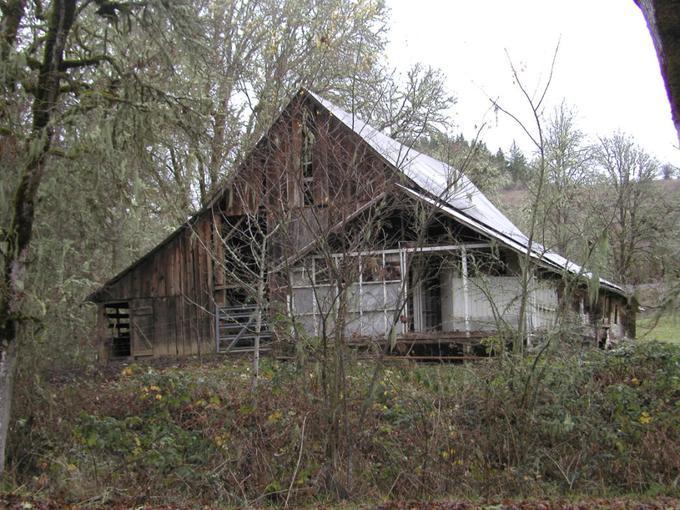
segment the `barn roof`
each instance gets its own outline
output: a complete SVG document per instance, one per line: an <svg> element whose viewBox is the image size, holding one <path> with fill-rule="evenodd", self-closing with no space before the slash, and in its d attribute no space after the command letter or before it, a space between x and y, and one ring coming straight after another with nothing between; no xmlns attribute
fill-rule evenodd
<svg viewBox="0 0 680 510"><path fill-rule="evenodd" d="M449 165L396 141L363 121L356 115L348 112L313 92L301 89L283 111L287 110L297 96L309 97L362 139L391 166L401 172L412 182L413 186L401 186L404 190L416 199L432 204L458 221L512 249L524 253L530 248L531 256L548 268L592 279L592 273L534 241L530 243L528 238L464 175ZM85 299L95 301L103 290L122 278L145 260L152 256L209 210L218 201L233 180L229 178L225 184L206 205L156 246L108 281ZM619 286L600 277L600 286L625 296L625 291ZM268 136L266 132L257 142L256 147Z"/></svg>
<svg viewBox="0 0 680 510"><path fill-rule="evenodd" d="M425 193L407 187L403 188L414 197L432 204L464 224L491 237L500 243L525 254L529 250L531 256L551 268L592 279L592 274L577 264L531 240L509 219L463 174L444 162L435 159L393 139L363 121L354 114L348 112L312 92L308 92L320 105L346 126L359 136L392 166L402 172ZM621 287L605 279L599 278L600 285L621 294L626 294Z"/></svg>

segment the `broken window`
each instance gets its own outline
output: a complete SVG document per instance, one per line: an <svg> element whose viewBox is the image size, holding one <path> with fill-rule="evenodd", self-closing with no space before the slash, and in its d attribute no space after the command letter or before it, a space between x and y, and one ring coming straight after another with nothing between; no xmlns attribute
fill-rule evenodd
<svg viewBox="0 0 680 510"><path fill-rule="evenodd" d="M379 254L381 255L362 256L362 282L401 281L401 262L398 254Z"/></svg>
<svg viewBox="0 0 680 510"><path fill-rule="evenodd" d="M338 257L334 257L336 262L335 262L338 272L338 277L341 283L346 284L351 284L359 281L359 274L360 264L359 257L350 255L343 255Z"/></svg>
<svg viewBox="0 0 680 510"><path fill-rule="evenodd" d="M291 270L291 282L293 286L305 286L310 285L311 280L309 279L308 270L304 267L298 267Z"/></svg>
<svg viewBox="0 0 680 510"><path fill-rule="evenodd" d="M128 302L121 302L119 303L110 303L105 305L105 313L110 342L109 349L111 358L125 357L129 357L131 353L130 320L130 311Z"/></svg>
<svg viewBox="0 0 680 510"><path fill-rule="evenodd" d="M317 285L326 285L330 284L330 275L328 266L325 258L314 258L313 261L315 278L314 279L314 283Z"/></svg>
<svg viewBox="0 0 680 510"><path fill-rule="evenodd" d="M383 280L383 272L382 256L364 256L362 259L362 282L371 282Z"/></svg>
<svg viewBox="0 0 680 510"><path fill-rule="evenodd" d="M384 280L387 281L401 281L401 264L400 257L397 253L393 255L385 255Z"/></svg>

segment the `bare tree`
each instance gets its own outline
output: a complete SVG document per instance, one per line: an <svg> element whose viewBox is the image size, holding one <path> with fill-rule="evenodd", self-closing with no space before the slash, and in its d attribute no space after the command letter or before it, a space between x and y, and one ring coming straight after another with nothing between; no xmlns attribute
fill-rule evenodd
<svg viewBox="0 0 680 510"><path fill-rule="evenodd" d="M520 77L516 68L508 56L509 63L513 78L524 98L531 114L531 124L526 124L496 101L492 100L493 106L514 120L531 141L537 152L535 185L530 212L526 251L523 255L522 262L520 284L521 288L520 295L519 315L517 336L514 342L514 350L519 353L523 352L524 339L527 333L526 322L530 283L533 277L535 265L533 250L540 227L540 202L547 182L548 166L546 150L544 122L542 116L542 107L551 84L552 79L559 48L559 43L555 49L548 77L545 83L539 90L537 94L532 95Z"/></svg>
<svg viewBox="0 0 680 510"><path fill-rule="evenodd" d="M590 157L589 149L581 145L583 136L573 125L573 115L562 106L550 122L546 122L543 105L551 84L559 45L555 50L547 80L535 94L531 94L510 60L510 66L513 78L525 100L531 117L531 123L525 123L515 114L506 109L496 101L492 100L493 106L514 120L531 141L535 149L534 168L527 227L526 251L523 250L520 276L519 317L515 346L515 352L522 352L522 346L531 325L529 311L534 304L538 261L552 249L568 252L570 242L579 237L580 231L571 232L575 222L570 205L563 198L563 194L576 193L583 180L587 180ZM555 325L557 332L570 329L573 293L577 290L581 293L587 281L590 306L595 307L600 291L600 265L596 259L606 250L607 230L611 214L601 216L602 223L598 225L599 229L588 237L594 241L579 252L582 265L579 270L569 269L570 263L562 264L560 306L557 312ZM601 324L600 313L593 308L593 314L580 313L578 323L582 324L587 315L593 329L593 337L598 338ZM553 335L549 335L536 361L549 345ZM581 297L581 309L585 308ZM585 266L590 266L587 273Z"/></svg>
<svg viewBox="0 0 680 510"><path fill-rule="evenodd" d="M260 338L259 319L267 307L267 317L286 317L273 325L278 339L291 338L302 365L311 360L320 367L320 406L325 424L329 483L342 492L352 486L353 444L349 421L350 407L347 372L359 349L376 354L378 362L360 410L363 421L370 407L381 371L381 357L396 345L397 335L409 329L407 307L409 280L407 273L418 279L410 264L430 232L437 207L418 201L399 188L399 174L339 119L317 107L314 99L302 94L303 100L294 100L290 108L235 173L215 212L219 239L213 256L222 273L219 277L234 288L234 302L255 304L255 339ZM450 187L456 186L456 175L449 180ZM408 241L407 257L401 242ZM405 153L396 157L400 161L409 155ZM273 308L286 302L284 310Z"/></svg>
<svg viewBox="0 0 680 510"><path fill-rule="evenodd" d="M606 188L604 193L603 208L608 209L607 204L611 204L611 215L614 219L611 229L608 228L615 274L622 283L636 283L636 269L653 254L656 239L662 234L659 230L665 216L664 212L658 208L664 202L655 200L654 180L658 175L659 165L654 159L635 143L631 137L620 132L609 137L601 137L596 152L597 163L604 176L603 184Z"/></svg>
<svg viewBox="0 0 680 510"><path fill-rule="evenodd" d="M540 205L543 225L543 245L554 247L558 252L567 257L573 257L580 254L580 246L575 246L582 238L583 211L585 207L585 192L592 181L592 150L585 142L584 134L577 128L575 112L563 102L554 111L553 115L548 119L546 137L547 180Z"/></svg>

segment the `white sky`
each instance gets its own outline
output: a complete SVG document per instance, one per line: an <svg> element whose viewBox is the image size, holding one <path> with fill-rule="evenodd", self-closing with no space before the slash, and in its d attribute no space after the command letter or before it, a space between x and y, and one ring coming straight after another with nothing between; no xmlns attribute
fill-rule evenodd
<svg viewBox="0 0 680 510"><path fill-rule="evenodd" d="M506 151L513 139L527 152L532 149L530 143L509 118L490 109L489 97L497 98L510 111L525 118L529 110L513 83L506 53L506 49L529 89L535 91L539 83L545 83L556 44L561 42L552 84L545 104L548 113L564 99L577 110L580 128L592 138L619 130L632 134L644 148L660 160L680 167L680 150L654 48L642 14L632 0L386 0L391 12L390 44L388 54L392 64L403 70L416 61L440 68L447 74L449 88L457 100L452 119L467 138L473 138L477 126L487 122L482 138L493 153L499 147Z"/></svg>

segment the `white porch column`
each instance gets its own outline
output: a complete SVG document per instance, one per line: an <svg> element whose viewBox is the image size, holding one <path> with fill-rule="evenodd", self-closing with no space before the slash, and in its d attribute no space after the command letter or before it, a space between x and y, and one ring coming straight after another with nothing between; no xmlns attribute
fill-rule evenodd
<svg viewBox="0 0 680 510"><path fill-rule="evenodd" d="M465 246L461 246L461 263L462 275L463 289L464 311L464 317L465 331L467 336L471 335L470 334L470 307L469 302L468 279L468 275L467 256Z"/></svg>

